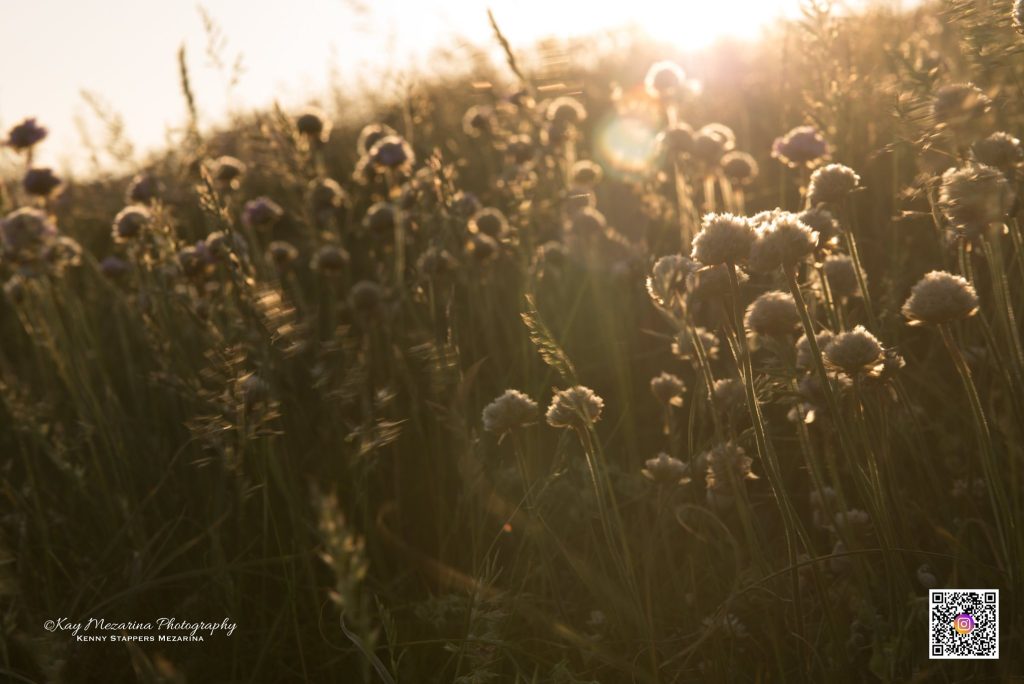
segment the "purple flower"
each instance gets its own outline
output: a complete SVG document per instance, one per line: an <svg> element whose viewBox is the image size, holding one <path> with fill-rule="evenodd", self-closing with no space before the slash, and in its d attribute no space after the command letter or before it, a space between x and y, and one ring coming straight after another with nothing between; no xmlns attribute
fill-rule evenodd
<svg viewBox="0 0 1024 684"><path fill-rule="evenodd" d="M50 196L56 189L62 185L61 179L49 168L32 168L27 171L23 179L23 187L28 194L43 197Z"/></svg>
<svg viewBox="0 0 1024 684"><path fill-rule="evenodd" d="M794 169L801 166L813 166L815 162L822 160L829 155L829 145L814 126L800 126L793 129L783 136L775 140L772 147L772 156Z"/></svg>
<svg viewBox="0 0 1024 684"><path fill-rule="evenodd" d="M43 248L57 237L58 232L56 227L45 213L37 209L31 208L21 208L7 215L0 223L0 242L6 255L17 261L31 260L39 255Z"/></svg>
<svg viewBox="0 0 1024 684"><path fill-rule="evenodd" d="M38 125L35 118L27 118L24 121L10 129L8 136L7 145L17 150L28 150L44 139L48 132L46 128Z"/></svg>
<svg viewBox="0 0 1024 684"><path fill-rule="evenodd" d="M246 203L243 209L243 221L249 226L255 228L269 227L284 215L284 210L274 201L266 197L259 197Z"/></svg>
<svg viewBox="0 0 1024 684"><path fill-rule="evenodd" d="M377 167L391 168L408 167L414 163L415 159L412 149L404 139L396 135L388 135L378 140L373 146L369 153L370 158Z"/></svg>

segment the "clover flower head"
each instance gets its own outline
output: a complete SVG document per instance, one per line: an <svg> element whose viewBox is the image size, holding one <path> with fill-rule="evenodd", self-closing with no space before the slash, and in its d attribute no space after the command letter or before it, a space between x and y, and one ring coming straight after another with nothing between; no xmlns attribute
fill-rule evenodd
<svg viewBox="0 0 1024 684"><path fill-rule="evenodd" d="M582 385L578 385L556 392L546 412L546 421L551 427L564 428L584 429L599 420L604 406L604 401L591 389Z"/></svg>
<svg viewBox="0 0 1024 684"><path fill-rule="evenodd" d="M48 197L53 194L56 190L62 186L62 180L54 173L52 169L43 167L44 168L32 168L28 170L23 178L22 185L24 189L28 194L40 197Z"/></svg>
<svg viewBox="0 0 1024 684"><path fill-rule="evenodd" d="M536 422L539 415L538 404L523 392L508 388L503 394L496 398L484 408L482 415L484 429L500 436Z"/></svg>
<svg viewBox="0 0 1024 684"><path fill-rule="evenodd" d="M1012 206L1014 198L1014 192L1003 174L996 168L980 164L970 164L958 169L952 167L943 174L940 188L939 205L948 221L957 229L968 231L980 230L995 222L1001 222Z"/></svg>
<svg viewBox="0 0 1024 684"><path fill-rule="evenodd" d="M676 254L661 257L656 261L646 282L648 294L657 305L666 308L672 307L672 303L684 295L687 287L687 278L696 270L698 265L689 258Z"/></svg>
<svg viewBox="0 0 1024 684"><path fill-rule="evenodd" d="M859 325L852 330L835 335L823 350L823 359L826 367L833 372L841 372L851 377L864 375L877 376L883 370L884 350L878 339L863 326Z"/></svg>
<svg viewBox="0 0 1024 684"><path fill-rule="evenodd" d="M814 126L805 125L794 128L784 135L775 139L772 148L772 156L791 168L806 167L812 167L829 156L829 147L824 138Z"/></svg>
<svg viewBox="0 0 1024 684"><path fill-rule="evenodd" d="M46 128L38 124L36 118L26 118L25 120L11 128L8 133L6 145L18 151L29 150L44 139L48 132Z"/></svg>
<svg viewBox="0 0 1024 684"><path fill-rule="evenodd" d="M311 268L316 271L329 275L340 273L348 264L350 260L348 252L338 245L329 243L321 246L315 253L311 262Z"/></svg>
<svg viewBox="0 0 1024 684"><path fill-rule="evenodd" d="M507 219L501 211L495 208L483 208L471 217L468 223L467 228L470 234L484 234L496 239L505 235L509 230L509 224Z"/></svg>
<svg viewBox="0 0 1024 684"><path fill-rule="evenodd" d="M646 92L652 97L659 99L666 99L677 95L686 85L686 75L682 68L672 61L661 61L654 63L649 69L644 80Z"/></svg>
<svg viewBox="0 0 1024 684"><path fill-rule="evenodd" d="M744 318L744 325L747 330L758 335L781 337L792 334L800 324L800 316L792 295L781 291L770 291L759 296L747 308Z"/></svg>
<svg viewBox="0 0 1024 684"><path fill-rule="evenodd" d="M734 150L725 153L721 158L720 162L724 175L735 185L749 185L757 176L759 172L759 167L755 159L748 153Z"/></svg>
<svg viewBox="0 0 1024 684"><path fill-rule="evenodd" d="M332 123L325 113L321 109L314 107L309 107L300 114L295 121L298 132L312 142L323 144L329 139Z"/></svg>
<svg viewBox="0 0 1024 684"><path fill-rule="evenodd" d="M670 486L686 484L691 481L686 464L664 452L660 452L655 458L645 460L645 466L641 471L643 476L659 485Z"/></svg>
<svg viewBox="0 0 1024 684"><path fill-rule="evenodd" d="M809 369L813 368L813 359L811 347L806 334L802 334L796 342L796 366L800 369ZM819 352L823 350L832 340L834 336L832 332L827 330L823 330L815 335L815 339Z"/></svg>
<svg viewBox="0 0 1024 684"><path fill-rule="evenodd" d="M658 402L666 406L673 406L678 407L683 405L683 397L686 391L685 383L678 376L665 372L663 372L651 379L650 386L652 393Z"/></svg>
<svg viewBox="0 0 1024 684"><path fill-rule="evenodd" d="M832 163L819 167L812 173L809 183L807 195L808 204L812 206L820 204L828 204L837 205L842 203L852 191L860 185L860 176L846 165Z"/></svg>
<svg viewBox="0 0 1024 684"><path fill-rule="evenodd" d="M911 294L902 307L902 312L909 325L939 325L967 318L976 314L979 308L979 301L973 286L964 277L941 271L933 271L926 274L911 290Z"/></svg>
<svg viewBox="0 0 1024 684"><path fill-rule="evenodd" d="M1011 177L1013 172L1024 158L1024 150L1019 139L1006 132L999 131L974 143L972 147L972 153L975 160L979 163L999 169L1007 178Z"/></svg>
<svg viewBox="0 0 1024 684"><path fill-rule="evenodd" d="M703 218L702 227L693 242L691 258L707 266L716 266L720 264L735 264L746 260L756 236L750 220L745 217L726 214L708 214Z"/></svg>

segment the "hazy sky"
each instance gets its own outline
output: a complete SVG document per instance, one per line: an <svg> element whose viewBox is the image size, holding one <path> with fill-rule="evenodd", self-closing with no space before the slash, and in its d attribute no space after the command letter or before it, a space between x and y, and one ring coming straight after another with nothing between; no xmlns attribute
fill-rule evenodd
<svg viewBox="0 0 1024 684"><path fill-rule="evenodd" d="M5 71L0 83L0 126L5 130L26 116L37 116L52 132L40 155L41 162L61 166L82 163L76 116L96 126L80 91L90 91L123 117L128 137L140 152L162 145L167 128L180 125L185 117L175 56L180 45L186 44L195 93L205 125L218 121L228 110L226 74L217 70L206 56L207 41L200 6L222 29L221 54L229 65L241 54L244 71L230 98L230 106L240 109L264 105L276 98L286 105L299 105L326 89L332 65L344 83L379 68L421 63L433 46L448 44L456 36L483 43L492 40L485 10L490 6L514 47L525 47L542 36L570 36L631 23L657 37L685 47L701 47L722 34L754 36L762 25L777 16L797 13L797 0L629 0L622 2L555 0L213 0L197 3L185 0L7 0L1 4L0 59Z"/></svg>

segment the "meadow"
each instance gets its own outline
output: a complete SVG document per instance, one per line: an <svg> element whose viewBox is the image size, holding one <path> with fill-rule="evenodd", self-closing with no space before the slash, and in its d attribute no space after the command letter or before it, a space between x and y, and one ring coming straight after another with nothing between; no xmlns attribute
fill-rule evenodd
<svg viewBox="0 0 1024 684"><path fill-rule="evenodd" d="M372 100L372 117L352 117L344 94L328 94L304 111L256 111L215 132L198 126L187 55L181 54L182 98L191 114L178 145L122 173L73 180L33 162L47 140L46 121L27 118L5 130L0 198L0 678L13 682L373 682L378 683L967 682L1024 681L1024 343L1024 239L1019 198L1024 118L1024 8L1006 0L944 0L901 11L880 6L842 15L820 2L757 42L683 53L633 37L514 51L495 24L503 62L481 57L461 73L414 82L404 98ZM1001 649L999 660L929 660L928 589L999 588ZM49 620L123 625L93 634L158 633L122 623L175 620L237 624L196 643L81 641Z"/></svg>

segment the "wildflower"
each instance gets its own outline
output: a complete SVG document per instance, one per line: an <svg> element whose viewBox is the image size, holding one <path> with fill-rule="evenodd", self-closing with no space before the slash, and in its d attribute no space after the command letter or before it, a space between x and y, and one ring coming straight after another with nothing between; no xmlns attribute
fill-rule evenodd
<svg viewBox="0 0 1024 684"><path fill-rule="evenodd" d="M593 188L600 183L603 175L602 167L590 160L579 160L573 165L570 176L574 185L580 187L589 189Z"/></svg>
<svg viewBox="0 0 1024 684"><path fill-rule="evenodd" d="M104 276L113 279L119 278L129 272L131 268L130 264L124 260L114 255L109 255L100 261L99 267Z"/></svg>
<svg viewBox="0 0 1024 684"><path fill-rule="evenodd" d="M752 458L746 455L745 450L732 442L725 442L714 447L702 456L707 464L706 486L710 490L717 490L728 493L746 480L754 480L759 479L751 470Z"/></svg>
<svg viewBox="0 0 1024 684"><path fill-rule="evenodd" d="M249 201L243 206L242 217L243 221L251 228L266 228L271 226L275 223L283 216L284 212L282 208L274 201L266 197L259 197Z"/></svg>
<svg viewBox="0 0 1024 684"><path fill-rule="evenodd" d="M859 295L859 285L856 272L856 267L853 261L849 256L842 254L835 254L827 257L821 265L832 296L839 299L853 297Z"/></svg>
<svg viewBox="0 0 1024 684"><path fill-rule="evenodd" d="M352 310L363 316L370 316L378 310L381 304L383 297L383 291L377 283L367 280L361 280L353 285L350 290L348 297L348 303Z"/></svg>
<svg viewBox="0 0 1024 684"><path fill-rule="evenodd" d="M367 124L361 131L356 142L357 151L359 155L368 155L377 142L386 137L398 135L396 131L388 125L380 123Z"/></svg>
<svg viewBox="0 0 1024 684"><path fill-rule="evenodd" d="M733 378L715 380L712 390L712 400L717 410L726 415L747 414L746 390L742 382Z"/></svg>
<svg viewBox="0 0 1024 684"><path fill-rule="evenodd" d="M599 420L605 402L590 389L584 386L579 385L557 392L554 396L546 413L546 421L551 427L564 428L584 429Z"/></svg>
<svg viewBox="0 0 1024 684"><path fill-rule="evenodd" d="M310 183L308 194L310 205L316 213L329 213L341 208L347 201L347 196L343 188L334 180L330 178L316 179Z"/></svg>
<svg viewBox="0 0 1024 684"><path fill-rule="evenodd" d="M411 147L406 140L396 135L388 135L378 140L368 153L369 160L377 167L389 169L406 170L410 169L415 162L415 156Z"/></svg>
<svg viewBox="0 0 1024 684"><path fill-rule="evenodd" d="M721 124L713 123L704 126L695 133L693 137L692 156L707 166L715 166L719 164L724 154L732 150L735 145L735 135L731 129Z"/></svg>
<svg viewBox="0 0 1024 684"><path fill-rule="evenodd" d="M58 188L62 185L61 179L49 168L32 168L27 171L22 182L23 187L28 194L43 197L48 197Z"/></svg>
<svg viewBox="0 0 1024 684"><path fill-rule="evenodd" d="M316 251L311 262L311 268L315 271L330 275L338 274L348 265L350 258L348 253L340 246L333 244L325 244Z"/></svg>
<svg viewBox="0 0 1024 684"><path fill-rule="evenodd" d="M5 256L16 261L30 261L40 256L44 247L57 237L58 230L47 214L37 209L25 207L10 213L0 221L0 241Z"/></svg>
<svg viewBox="0 0 1024 684"><path fill-rule="evenodd" d="M207 235L203 242L204 242L208 254L211 261L222 261L231 251L231 241L226 234L221 231L213 231Z"/></svg>
<svg viewBox="0 0 1024 684"><path fill-rule="evenodd" d="M663 371L661 374L651 379L650 386L653 395L662 405L680 407L683 403L683 396L686 390L685 384L678 376Z"/></svg>
<svg viewBox="0 0 1024 684"><path fill-rule="evenodd" d="M1014 196L1013 191L1003 174L993 167L977 164L972 164L959 169L949 169L943 174L939 198L939 204L948 221L956 228L967 231L974 231L986 228L990 223L1002 221L1012 205Z"/></svg>
<svg viewBox="0 0 1024 684"><path fill-rule="evenodd" d="M503 394L496 398L484 408L482 415L484 429L497 435L502 436L510 432L535 423L538 417L538 404L527 395L517 390L507 389Z"/></svg>
<svg viewBox="0 0 1024 684"><path fill-rule="evenodd" d="M509 225L507 219L500 210L493 208L485 208L478 212L469 220L468 227L468 231L472 234L482 233L497 239L509 231Z"/></svg>
<svg viewBox="0 0 1024 684"><path fill-rule="evenodd" d="M380 237L392 237L398 220L398 212L394 205L387 202L382 201L374 204L368 209L363 221L363 225L373 234Z"/></svg>
<svg viewBox="0 0 1024 684"><path fill-rule="evenodd" d="M523 134L511 136L504 145L505 154L516 164L525 164L533 159L536 154L536 146L533 140L529 135Z"/></svg>
<svg viewBox="0 0 1024 684"><path fill-rule="evenodd" d="M686 76L681 67L670 61L660 61L653 64L649 69L645 77L645 89L651 97L659 99L667 99L677 95L686 83Z"/></svg>
<svg viewBox="0 0 1024 684"><path fill-rule="evenodd" d="M290 243L286 241L272 241L268 246L266 253L266 259L273 264L279 270L284 271L291 267L298 257L298 250Z"/></svg>
<svg viewBox="0 0 1024 684"><path fill-rule="evenodd" d="M772 147L772 156L793 169L803 166L811 167L827 157L829 153L828 144L815 127L804 125L792 129L782 137L776 138Z"/></svg>
<svg viewBox="0 0 1024 684"><path fill-rule="evenodd" d="M193 245L188 245L179 250L177 257L179 265L184 275L188 278L195 280L200 280L209 274L213 266L209 259L205 244L202 240Z"/></svg>
<svg viewBox="0 0 1024 684"><path fill-rule="evenodd" d="M1024 158L1024 150L1021 146L1020 140L1005 132L996 132L986 138L980 139L973 144L972 151L974 158L981 164L999 169L1008 179L1012 177L1014 171Z"/></svg>
<svg viewBox="0 0 1024 684"><path fill-rule="evenodd" d="M60 274L66 267L76 267L80 265L83 251L81 246L75 239L65 236L59 236L45 245L41 256L43 261L49 265L55 274Z"/></svg>
<svg viewBox="0 0 1024 684"><path fill-rule="evenodd" d="M458 261L446 250L435 247L430 247L421 254L417 261L417 270L422 278L431 280L448 278L458 270Z"/></svg>
<svg viewBox="0 0 1024 684"><path fill-rule="evenodd" d="M962 277L942 271L932 271L927 274L912 288L910 296L902 307L902 313L908 320L908 325L939 325L967 318L976 314L979 307L979 301L974 287Z"/></svg>
<svg viewBox="0 0 1024 684"><path fill-rule="evenodd" d="M701 230L694 239L691 257L697 261L708 266L716 266L720 264L733 265L746 259L756 236L753 227L747 218L730 214L709 214L704 217Z"/></svg>
<svg viewBox="0 0 1024 684"><path fill-rule="evenodd" d="M694 131L686 122L678 122L671 127L661 132L658 136L655 143L660 155L671 156L682 156L691 153L694 147Z"/></svg>
<svg viewBox="0 0 1024 684"><path fill-rule="evenodd" d="M470 192L458 191L452 198L450 210L453 216L466 219L484 208L483 205L476 195Z"/></svg>
<svg viewBox="0 0 1024 684"><path fill-rule="evenodd" d="M553 99L548 105L546 109L546 117L551 122L564 125L577 125L583 122L587 116L586 110L580 102L573 98L564 96Z"/></svg>
<svg viewBox="0 0 1024 684"><path fill-rule="evenodd" d="M840 511L835 514L832 527L834 531L843 530L847 536L862 537L870 531L870 517L868 513L859 509L850 509L845 511Z"/></svg>
<svg viewBox="0 0 1024 684"><path fill-rule="evenodd" d="M677 254L661 257L655 263L647 280L647 290L652 300L658 305L664 308L670 308L673 302L681 299L685 292L688 276L698 267L695 263L686 257Z"/></svg>
<svg viewBox="0 0 1024 684"><path fill-rule="evenodd" d="M932 115L938 125L949 128L960 134L971 133L990 111L992 106L990 98L972 83L957 83L943 86L937 91L932 103Z"/></svg>
<svg viewBox="0 0 1024 684"><path fill-rule="evenodd" d="M721 158L720 163L724 174L734 185L748 185L756 178L759 172L759 168L757 163L752 156L744 152L734 151L726 152Z"/></svg>
<svg viewBox="0 0 1024 684"><path fill-rule="evenodd" d="M835 335L822 352L825 365L831 371L844 373L851 377L855 377L863 373L870 375L877 375L882 371L883 349L878 339L863 326L858 325L851 331Z"/></svg>
<svg viewBox="0 0 1024 684"><path fill-rule="evenodd" d="M133 177L126 190L125 197L126 204L148 204L157 199L161 191L160 183L156 177L147 173L140 173Z"/></svg>
<svg viewBox="0 0 1024 684"><path fill-rule="evenodd" d="M800 317L792 294L776 291L770 291L761 295L748 306L744 318L744 325L747 330L759 335L779 337L792 334L800 324Z"/></svg>
<svg viewBox="0 0 1024 684"><path fill-rule="evenodd" d="M792 269L802 260L811 255L818 241L818 234L801 222L797 216L789 213L781 213L766 226L758 231L750 252L750 263L753 270L765 272L779 268Z"/></svg>
<svg viewBox="0 0 1024 684"><path fill-rule="evenodd" d="M142 205L131 205L124 208L118 213L113 222L112 235L114 242L119 243L129 242L137 238L151 223L152 216L148 208Z"/></svg>
<svg viewBox="0 0 1024 684"><path fill-rule="evenodd" d="M235 157L227 156L222 156L211 163L211 175L218 186L223 190L235 190L240 186L241 180L247 169L246 165Z"/></svg>
<svg viewBox="0 0 1024 684"><path fill-rule="evenodd" d="M499 246L496 240L487 234L479 233L471 236L470 240L466 243L466 251L475 261L482 264L493 260L497 258L500 252Z"/></svg>
<svg viewBox="0 0 1024 684"><path fill-rule="evenodd" d="M462 127L464 132L471 137L475 138L492 132L496 124L493 108L489 106L475 105L467 109L462 119Z"/></svg>
<svg viewBox="0 0 1024 684"><path fill-rule="evenodd" d="M810 207L797 215L797 218L803 223L819 234L819 246L836 244L840 230L838 222L832 214L826 210L820 207Z"/></svg>
<svg viewBox="0 0 1024 684"><path fill-rule="evenodd" d="M307 109L296 118L296 127L299 133L304 136L311 142L325 144L329 138L332 125L324 112L320 109L311 107Z"/></svg>
<svg viewBox="0 0 1024 684"><path fill-rule="evenodd" d="M808 369L813 368L812 353L810 344L806 334L802 334L795 344L796 352L796 367L799 369ZM834 336L832 332L827 330L823 330L815 335L815 341L820 353L832 340Z"/></svg>
<svg viewBox="0 0 1024 684"><path fill-rule="evenodd" d="M569 251L563 243L553 240L540 245L535 252L535 262L539 267L546 268L560 268L564 266L569 257Z"/></svg>
<svg viewBox="0 0 1024 684"><path fill-rule="evenodd" d="M662 451L654 458L645 460L645 466L641 471L642 475L657 484L670 486L686 484L691 481L687 466L681 461Z"/></svg>
<svg viewBox="0 0 1024 684"><path fill-rule="evenodd" d="M841 204L850 193L859 186L861 177L850 168L841 164L828 164L817 169L811 174L807 194L808 204L812 206L824 203L836 205Z"/></svg>
<svg viewBox="0 0 1024 684"><path fill-rule="evenodd" d="M38 125L35 118L28 118L23 121L9 130L6 144L10 147L18 151L22 151L29 150L45 138L48 132L46 128Z"/></svg>

